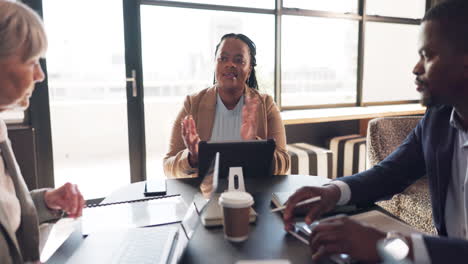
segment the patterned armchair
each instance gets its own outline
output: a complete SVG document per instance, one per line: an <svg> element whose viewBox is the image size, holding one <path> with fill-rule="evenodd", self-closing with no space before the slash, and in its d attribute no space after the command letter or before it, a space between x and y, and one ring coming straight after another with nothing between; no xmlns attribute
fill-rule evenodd
<svg viewBox="0 0 468 264"><path fill-rule="evenodd" d="M377 204L407 223L419 230L426 233L436 234L432 219L432 210L427 177L423 177L411 185L403 192L394 196L391 200L382 201ZM387 117L374 119L369 122L367 135L368 149L368 166L372 167L386 157L398 147L417 124L422 117Z"/></svg>

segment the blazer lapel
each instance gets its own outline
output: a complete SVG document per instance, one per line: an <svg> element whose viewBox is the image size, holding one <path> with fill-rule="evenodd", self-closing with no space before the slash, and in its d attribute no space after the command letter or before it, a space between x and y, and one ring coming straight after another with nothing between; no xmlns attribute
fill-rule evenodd
<svg viewBox="0 0 468 264"><path fill-rule="evenodd" d="M244 101L246 97L252 97L256 96L259 100L259 104L257 110L257 136L261 136L260 137L265 139L267 135L267 131L266 127L267 127L266 123L267 117L265 102L263 101L261 96L259 92L258 91L251 88L246 88L245 96Z"/></svg>
<svg viewBox="0 0 468 264"><path fill-rule="evenodd" d="M7 233L10 239L13 243L18 253L19 255L21 251L18 242L17 238L16 233L11 230L10 224L8 221L8 214L4 206L0 204L0 223L4 228L4 229ZM5 156L9 155L8 151L3 150L7 146L8 146L6 141L2 141L4 142L0 142L0 150L1 156L0 158L3 158L5 165L5 171L7 171L10 173L10 177L15 177L11 175L10 165L8 161L10 159ZM17 192L16 187L15 185L15 192ZM14 179L13 182L15 182Z"/></svg>
<svg viewBox="0 0 468 264"><path fill-rule="evenodd" d="M214 86L207 90L207 91L204 95L200 97L199 106L196 123L197 125L197 130L199 134L201 140L208 141L211 137L216 109L217 91L217 87L216 89Z"/></svg>
<svg viewBox="0 0 468 264"><path fill-rule="evenodd" d="M217 88L213 86L202 96L200 98L196 123L198 132L201 140L208 141L211 137L216 112L217 96ZM257 135L262 135L266 136L265 121L263 120L267 120L266 113L264 103L259 93L251 88L246 88L245 92L244 101L246 97L257 96L260 103L258 109L257 116L258 124Z"/></svg>
<svg viewBox="0 0 468 264"><path fill-rule="evenodd" d="M0 224L5 228L2 228L6 231L9 238L13 243L15 248L18 253L16 254L18 254L21 252L19 248L19 246L16 235L11 229L9 224L8 219L7 213L3 205L0 205Z"/></svg>
<svg viewBox="0 0 468 264"><path fill-rule="evenodd" d="M21 224L16 233L17 242L15 244L25 261L34 261L39 259L39 253L38 249L39 241L38 220L35 207L26 185L17 164L8 139L0 143L0 149L5 162L6 167L11 177L15 187L16 194L21 206ZM18 247L20 243L22 247Z"/></svg>

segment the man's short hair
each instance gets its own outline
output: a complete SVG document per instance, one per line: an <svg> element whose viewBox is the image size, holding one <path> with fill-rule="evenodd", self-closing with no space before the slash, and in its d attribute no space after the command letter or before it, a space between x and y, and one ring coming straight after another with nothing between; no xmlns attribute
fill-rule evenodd
<svg viewBox="0 0 468 264"><path fill-rule="evenodd" d="M448 0L431 8L425 15L422 21L436 21L440 23L442 37L448 41L455 49L457 51L468 53L468 0Z"/></svg>

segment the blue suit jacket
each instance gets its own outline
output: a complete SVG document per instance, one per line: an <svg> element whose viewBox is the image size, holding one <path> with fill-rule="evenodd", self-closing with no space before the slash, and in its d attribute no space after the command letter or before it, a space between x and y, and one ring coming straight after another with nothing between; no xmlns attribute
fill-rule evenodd
<svg viewBox="0 0 468 264"><path fill-rule="evenodd" d="M348 184L351 189L351 198L350 203L360 204L374 202L401 192L415 181L424 175L428 175L434 222L436 228L440 236L447 236L445 217L445 205L449 181L452 173L452 160L456 129L451 126L449 121L453 107L447 106L436 106L428 109L425 115L416 127L399 147L385 159L371 169L361 173L340 179ZM433 263L455 263L463 259L468 262L468 241L443 237L433 237L425 236L424 238L427 249Z"/></svg>

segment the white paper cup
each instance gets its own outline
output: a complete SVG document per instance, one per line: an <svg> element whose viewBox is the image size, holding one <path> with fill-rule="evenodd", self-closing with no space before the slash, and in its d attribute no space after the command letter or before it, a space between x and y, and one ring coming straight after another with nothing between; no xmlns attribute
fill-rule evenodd
<svg viewBox="0 0 468 264"><path fill-rule="evenodd" d="M223 218L224 234L226 239L235 242L240 242L244 241L248 238L249 228L249 216L250 208L254 203L253 197L249 193L245 192L235 191L230 191L222 193L219 199L219 203L223 208Z"/></svg>

